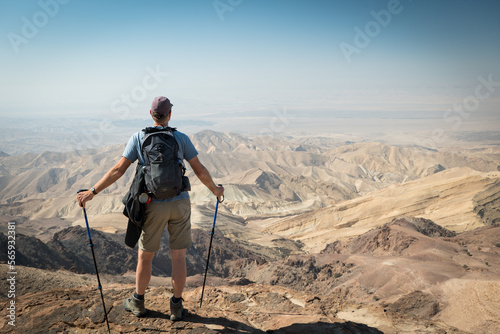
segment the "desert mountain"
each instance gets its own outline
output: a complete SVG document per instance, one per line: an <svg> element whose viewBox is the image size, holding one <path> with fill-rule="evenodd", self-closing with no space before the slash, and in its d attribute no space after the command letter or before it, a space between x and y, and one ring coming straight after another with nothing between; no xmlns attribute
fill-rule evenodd
<svg viewBox="0 0 500 334"><path fill-rule="evenodd" d="M204 131L192 136L193 141L200 151L200 158L218 181L226 186L229 201L222 209L237 216L252 217L260 215L287 215L292 212L300 213L354 198L391 185L410 181L448 169L467 166L481 172L497 171L499 165L499 151L492 149L469 150L459 154L445 151L439 152L419 147L397 147L376 143L359 143L346 145L327 138L296 138L286 137L270 139L265 137L248 138L233 134L223 134L211 131ZM31 219L54 218L74 218L80 215L79 208L75 205L74 197L77 190L88 187L98 181L107 170L117 162L123 151L123 145L88 150L62 153L46 152L37 155L32 153L15 156L0 157L0 213L26 217ZM135 168L130 168L124 177L104 192L94 204L95 214L120 213L122 209L121 198L128 188ZM190 171L193 188L192 194L193 202L204 204L211 202L211 196Z"/></svg>
<svg viewBox="0 0 500 334"><path fill-rule="evenodd" d="M216 268L211 272L202 309L199 308L201 275L190 276L185 296L187 309L185 322L173 324L167 320L168 301L171 291L167 279L153 278L152 287L147 291L149 315L142 319L137 319L125 313L120 303L133 289L128 273L118 276L104 275L105 293L112 330L125 333L141 327L146 332L159 328L185 333L195 330L206 333L261 332L287 333L305 331L315 333L342 331L350 333L408 333L412 332L433 333L493 333L500 323L495 310L500 304L498 293L500 273L498 241L500 237L500 227L484 227L458 235L426 219L405 217L371 230L353 239L329 244L321 254L296 255L283 259L264 261L220 261L238 252L234 245L220 238L221 247L216 251L214 261L224 267L225 274ZM20 267L21 278L31 287L18 296L20 333L31 333L34 327L41 332L69 330L76 333L104 329L102 307L96 290L86 284L95 277L62 272L57 276L58 286L48 283L49 275ZM60 240L80 229L71 228L54 239ZM51 309L62 306L66 309L63 317ZM468 307L459 307L457 297ZM99 259L107 258L105 253L99 253ZM168 262L159 257L156 262ZM95 231L96 237L100 239L102 235ZM241 258L249 253L238 253Z"/></svg>
<svg viewBox="0 0 500 334"><path fill-rule="evenodd" d="M169 298L172 294L171 290L163 287L151 287L147 293L151 301L148 305L148 315L139 319L130 315L122 307L123 299L129 296L133 288L132 284L115 284L108 285L105 295L110 325L112 333L131 333L139 331L146 333L165 332L172 332L181 334L198 333L214 334L219 333L322 333L335 332L359 334L379 334L383 332L367 325L324 315L323 309L337 305L336 300L330 299L320 304L317 298L287 288L257 284L241 285L224 285L216 288L208 287L205 291L205 297L203 308L199 308L201 288L188 290L184 295L185 321L171 323L165 311L169 309ZM103 309L95 290L89 286L84 287L53 290L27 294L19 299L18 324L15 333L56 333L60 332L81 333L97 333L106 331ZM64 315L57 311L64 307ZM4 310L5 303L0 302Z"/></svg>
<svg viewBox="0 0 500 334"><path fill-rule="evenodd" d="M187 309L186 321L172 324L168 319L168 298L170 294L170 260L166 236L154 261L153 278L147 294L149 315L139 320L124 311L120 303L133 291L136 252L123 244L126 222L121 201L134 173L133 167L115 184L88 203L87 209L113 331L121 333L170 331L180 333L313 333L336 332L359 333L495 333L500 331L500 259L500 151L496 145L480 145L436 150L414 146L392 146L375 142L347 143L328 136L245 137L237 134L204 131L191 136L203 162L217 181L225 186L225 202L220 205L204 306L201 310L198 305L215 202L213 195L190 173L194 246L188 250L188 282L185 296ZM95 288L95 276L81 209L75 202L76 190L94 185L118 160L124 147L117 145L71 152L0 156L0 262L6 263L6 221L16 221L19 288L17 298L18 333L66 332L77 333L102 332L105 328L100 298ZM1 312L0 330L7 330L6 317ZM0 302L3 313L8 302L3 296Z"/></svg>
<svg viewBox="0 0 500 334"><path fill-rule="evenodd" d="M200 150L200 158L220 183L225 184L227 201L220 208L219 228L226 237L239 240L248 250L258 252L264 256L319 251L334 240L358 235L374 227L405 215L425 217L458 232L493 223L498 219L498 180L499 150L492 148L465 150L461 154L445 151L441 152L420 147L398 147L375 143L343 144L327 138L297 138L285 137L272 140L265 137L248 138L237 135L204 131L191 137ZM60 220L62 224L84 225L81 210L74 199L77 190L93 184L115 163L122 152L124 146L109 146L98 149L61 153L47 152L37 155L31 153L0 158L0 162L7 172L0 179L0 214L32 221ZM92 226L110 233L126 228L121 199L128 188L133 172L132 167L119 181L94 199L87 210ZM214 205L212 196L190 171L192 184L193 224L201 228L209 228ZM51 224L54 234L59 228L55 224ZM40 238L50 238L45 229L46 236L36 235ZM225 150L213 150L218 145ZM468 168L463 165L472 165L475 169Z"/></svg>
<svg viewBox="0 0 500 334"><path fill-rule="evenodd" d="M418 216L427 218L437 222L442 226L457 232L468 231L484 225L500 222L500 172L483 173L467 168L458 168L443 171L433 175L402 184L393 185L381 190L295 217L278 221L264 229L264 231L303 242L310 251L316 252L321 250L323 246L334 240L356 236L369 230L374 226L386 223L399 216Z"/></svg>
<svg viewBox="0 0 500 334"><path fill-rule="evenodd" d="M346 242L343 242L338 240L326 246L322 253L341 254L363 254L380 255L403 256L420 256L421 251L431 249L437 250L444 247L443 252L453 253L457 251L456 247L452 247L438 246L438 243L434 237L448 237L447 241L456 236L456 233L448 230L430 220L422 218L399 218L380 227L371 230L361 235Z"/></svg>
<svg viewBox="0 0 500 334"><path fill-rule="evenodd" d="M88 238L86 230L79 226L73 226L58 232L46 243L35 237L18 234L19 246L16 251L16 264L35 268L59 270L63 269L82 274L95 272L91 253L88 246ZM135 270L137 250L130 248L124 244L124 234L107 234L93 229L91 233L96 256L100 261L100 272L113 275L119 275ZM211 259L209 269L211 274L220 277L228 277L230 270L233 276L239 277L243 274L236 272L233 268L244 267L248 263L259 265L265 263L267 259L242 247L218 233L214 237ZM203 274L205 269L205 258L208 249L210 234L195 228L192 232L193 245L187 255L187 270L189 276ZM171 260L168 247L168 232L162 236L161 248L155 255L155 264L153 268L153 275L160 276L171 276ZM1 247L0 261L7 262L7 236L0 232Z"/></svg>

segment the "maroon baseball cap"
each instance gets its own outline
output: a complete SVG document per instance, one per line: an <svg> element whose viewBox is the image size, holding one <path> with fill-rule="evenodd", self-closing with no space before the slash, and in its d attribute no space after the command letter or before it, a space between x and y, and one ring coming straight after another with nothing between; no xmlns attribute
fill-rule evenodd
<svg viewBox="0 0 500 334"><path fill-rule="evenodd" d="M151 107L151 111L152 113L157 112L166 115L170 112L171 108L173 105L168 98L167 98L163 96L157 96L159 97L155 97L152 103Z"/></svg>

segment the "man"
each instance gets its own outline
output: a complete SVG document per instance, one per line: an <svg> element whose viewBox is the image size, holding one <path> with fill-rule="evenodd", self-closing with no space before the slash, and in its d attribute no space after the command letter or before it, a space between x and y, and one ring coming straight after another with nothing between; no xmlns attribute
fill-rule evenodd
<svg viewBox="0 0 500 334"><path fill-rule="evenodd" d="M191 226L190 221L191 211L189 195L187 191L183 191L179 195L169 199L161 200L153 198L151 203L146 205L146 219L139 240L138 261L136 273L136 289L134 295L124 300L124 308L139 317L145 314L144 295L151 277L153 255L159 250L162 233L167 225L170 238L170 252L172 260L172 282L174 294L170 301L171 314L170 319L174 321L182 320L182 294L187 276L186 263L186 250L191 244ZM145 160L141 148L142 139L144 135L144 131L139 131L130 138L119 162L107 172L99 182L88 191L78 193L77 198L80 206L84 207L85 203L119 179L136 159L140 165L145 165ZM179 156L188 161L195 174L210 191L217 197L223 197L224 188L215 184L210 174L197 157L198 153L187 135L174 130L174 136L179 146ZM154 98L150 111L155 127L166 128L171 118L172 106L168 98L162 96Z"/></svg>

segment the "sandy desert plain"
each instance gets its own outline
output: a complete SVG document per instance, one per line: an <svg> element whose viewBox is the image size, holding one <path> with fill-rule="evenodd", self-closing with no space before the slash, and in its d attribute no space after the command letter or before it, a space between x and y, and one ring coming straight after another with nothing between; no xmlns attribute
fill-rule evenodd
<svg viewBox="0 0 500 334"><path fill-rule="evenodd" d="M154 261L153 278L146 295L148 314L139 319L123 310L122 301L134 291L136 251L124 245L126 222L121 201L130 184L134 167L115 184L89 202L87 208L112 333L500 333L500 137L498 117L480 121L472 118L457 131L446 131L446 138L432 136L433 129L451 127L439 118L407 119L308 118L294 113L260 119L220 116L205 122L179 122L180 131L185 127L215 181L225 186L225 203L220 204L203 307L198 308L214 211L215 200L190 171L194 246L188 249L188 281L184 297L186 310L184 321L173 323L169 320L170 270L167 236ZM76 190L93 185L120 158L125 142L140 122L123 123L111 133L87 135L62 121L56 124L28 123L33 130L19 140L13 123L3 122L0 161L0 222L1 332L30 333L105 333L106 326L82 212L75 200ZM8 268L8 223L15 227L15 268ZM15 327L9 323L11 301L15 302ZM14 276L15 297L9 296L12 286L10 278ZM230 123L239 124L240 129L231 130Z"/></svg>

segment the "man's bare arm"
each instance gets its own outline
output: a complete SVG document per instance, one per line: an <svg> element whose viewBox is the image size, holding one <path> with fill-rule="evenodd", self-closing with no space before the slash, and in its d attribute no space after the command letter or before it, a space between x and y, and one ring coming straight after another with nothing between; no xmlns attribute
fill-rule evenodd
<svg viewBox="0 0 500 334"><path fill-rule="evenodd" d="M209 172L206 168L200 161L197 156L188 161L191 167L196 175L200 180L215 196L219 198L223 196L224 190L223 186L217 186L214 182Z"/></svg>
<svg viewBox="0 0 500 334"><path fill-rule="evenodd" d="M94 187L96 192L98 193L105 189L117 181L120 177L124 175L129 166L131 165L132 161L122 156L118 163L113 167L98 181ZM80 206L84 207L85 202L91 200L95 195L89 190L87 191L81 192L76 196Z"/></svg>

